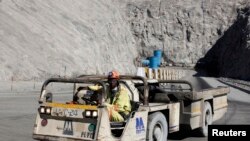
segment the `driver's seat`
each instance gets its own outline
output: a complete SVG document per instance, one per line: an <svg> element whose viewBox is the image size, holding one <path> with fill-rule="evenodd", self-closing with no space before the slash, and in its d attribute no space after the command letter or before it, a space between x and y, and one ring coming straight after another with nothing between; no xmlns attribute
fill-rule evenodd
<svg viewBox="0 0 250 141"><path fill-rule="evenodd" d="M136 87L135 89L134 83L130 81L123 81L119 84L122 85L127 88L130 99L131 109L131 113L130 111L129 117L122 122L110 122L111 131L114 136L117 137L121 136L122 133L124 128L131 117L132 116L134 115L134 112L138 110L140 104L139 99L139 93L137 89Z"/></svg>
<svg viewBox="0 0 250 141"><path fill-rule="evenodd" d="M130 101L131 105L131 112L128 118L126 119L124 120L126 121L120 122L110 122L110 125L111 129L123 129L124 128L126 124L128 119L130 118L131 114L132 113L138 110L139 106L140 106L140 102L132 101L133 100Z"/></svg>

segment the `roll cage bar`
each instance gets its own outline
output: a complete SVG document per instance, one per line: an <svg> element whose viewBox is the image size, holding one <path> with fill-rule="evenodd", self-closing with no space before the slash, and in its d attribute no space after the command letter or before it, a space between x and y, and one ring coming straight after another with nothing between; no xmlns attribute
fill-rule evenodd
<svg viewBox="0 0 250 141"><path fill-rule="evenodd" d="M104 101L103 97L106 97L106 94L107 88L103 80L107 80L108 78L107 76L103 75L81 75L75 78L51 78L45 81L42 87L40 97L39 103L43 103L44 99L44 95L46 94L46 87L49 83L54 82L73 83L92 83L101 85L103 87L102 96L102 102L104 102L103 99ZM125 80L137 80L142 81L143 89L143 105L144 105L148 106L149 100L149 91L148 82L146 78L139 76L126 75L122 75L121 74L120 79ZM157 84L158 83L178 83L187 84L190 88L190 92L194 91L193 90L193 87L191 83L187 81L183 80L158 80Z"/></svg>
<svg viewBox="0 0 250 141"><path fill-rule="evenodd" d="M101 82L103 81L91 80L82 79L68 78L51 78L47 80L43 83L43 85L41 91L39 102L40 104L44 102L44 97L46 93L46 88L49 83L55 82L70 83L89 83L98 84L102 86L103 87L102 96L101 94L102 98L102 101L104 96L105 98L106 91L107 87L106 89L105 83Z"/></svg>
<svg viewBox="0 0 250 141"><path fill-rule="evenodd" d="M48 84L54 82L71 83L92 83L101 85L103 87L102 96L102 101L104 96L105 98L107 93L106 94L107 89L105 84L103 81L103 79L108 79L108 77L103 75L81 75L75 78L50 78L45 81L42 86L39 102L40 104L44 102L44 97L46 93L46 88ZM120 75L120 79L127 80L139 80L143 82L144 88L143 101L143 105L148 105L148 84L146 79L140 76Z"/></svg>

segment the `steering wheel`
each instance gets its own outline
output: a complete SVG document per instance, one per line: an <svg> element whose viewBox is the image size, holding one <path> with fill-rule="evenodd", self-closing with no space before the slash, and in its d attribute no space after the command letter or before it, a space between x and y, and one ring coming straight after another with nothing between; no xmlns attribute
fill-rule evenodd
<svg viewBox="0 0 250 141"><path fill-rule="evenodd" d="M91 101L90 99L83 97L81 97L81 99L91 104L92 105L96 105L98 104L94 101Z"/></svg>

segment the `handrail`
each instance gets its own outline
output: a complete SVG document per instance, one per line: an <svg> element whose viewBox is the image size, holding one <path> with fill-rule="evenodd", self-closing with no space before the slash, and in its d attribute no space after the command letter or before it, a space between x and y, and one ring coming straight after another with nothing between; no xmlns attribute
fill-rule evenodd
<svg viewBox="0 0 250 141"><path fill-rule="evenodd" d="M102 93L102 100L104 95L105 98L106 96L106 88L105 84L101 81L93 80L86 79L82 78L84 79L68 78L50 78L48 79L43 83L41 91L40 96L39 102L40 104L44 102L44 96L46 93L45 91L48 84L52 82L56 82L69 83L91 83L100 84L103 88L104 90L102 91L103 95Z"/></svg>
<svg viewBox="0 0 250 141"><path fill-rule="evenodd" d="M81 75L75 78L51 78L45 81L42 87L41 91L40 98L39 102L43 103L43 98L45 94L45 92L44 91L47 85L52 82L56 82L73 83L85 83L89 82L94 83L98 83L102 85L105 90L103 91L103 95L101 96L106 96L106 89L105 84L101 81L99 80L108 79L108 77L103 75ZM141 80L143 82L144 86L143 105L148 105L148 84L146 78L139 76L126 75L122 75L121 74L120 79L127 80L131 79L136 80Z"/></svg>

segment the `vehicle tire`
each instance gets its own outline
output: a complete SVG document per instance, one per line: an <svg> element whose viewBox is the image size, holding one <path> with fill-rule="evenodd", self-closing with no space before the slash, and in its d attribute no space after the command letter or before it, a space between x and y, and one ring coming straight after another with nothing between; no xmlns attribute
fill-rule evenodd
<svg viewBox="0 0 250 141"><path fill-rule="evenodd" d="M213 121L212 109L210 104L209 102L205 102L204 105L203 118L202 127L199 128L200 135L204 137L208 135L208 125L211 125Z"/></svg>
<svg viewBox="0 0 250 141"><path fill-rule="evenodd" d="M148 119L147 136L147 140L150 141L167 141L168 131L168 124L166 119L164 115L160 112L156 112L154 113L150 115L149 115Z"/></svg>

